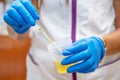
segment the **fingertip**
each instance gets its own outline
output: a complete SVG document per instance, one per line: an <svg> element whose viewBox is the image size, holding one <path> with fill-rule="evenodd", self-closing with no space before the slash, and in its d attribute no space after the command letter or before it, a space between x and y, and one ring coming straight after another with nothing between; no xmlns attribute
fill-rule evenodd
<svg viewBox="0 0 120 80"><path fill-rule="evenodd" d="M35 20L31 20L30 22L31 26L35 26L36 22Z"/></svg>
<svg viewBox="0 0 120 80"><path fill-rule="evenodd" d="M36 19L39 20L40 18L40 16L38 15L36 15Z"/></svg>
<svg viewBox="0 0 120 80"><path fill-rule="evenodd" d="M66 65L65 64L64 58L61 62L62 65Z"/></svg>
<svg viewBox="0 0 120 80"><path fill-rule="evenodd" d="M3 19L8 25L12 27L14 25L11 25L9 21L9 17L7 13L5 13L3 17Z"/></svg>
<svg viewBox="0 0 120 80"><path fill-rule="evenodd" d="M63 55L65 56L70 55L70 51L69 51L66 49L65 48L62 52Z"/></svg>
<svg viewBox="0 0 120 80"><path fill-rule="evenodd" d="M65 57L66 56L69 54L69 50L68 52L66 49L62 51L62 53Z"/></svg>
<svg viewBox="0 0 120 80"><path fill-rule="evenodd" d="M12 24L16 24L9 16L6 12L3 17L3 19L9 26L13 27L14 25Z"/></svg>
<svg viewBox="0 0 120 80"><path fill-rule="evenodd" d="M32 14L35 19L37 20L41 19L40 18L38 11L37 12L36 8L34 8L34 13Z"/></svg>
<svg viewBox="0 0 120 80"><path fill-rule="evenodd" d="M68 73L73 73L74 71L70 66L67 70Z"/></svg>
<svg viewBox="0 0 120 80"><path fill-rule="evenodd" d="M68 65L69 63L67 58L64 58L61 62L62 65Z"/></svg>
<svg viewBox="0 0 120 80"><path fill-rule="evenodd" d="M6 13L11 14L11 13L13 10L12 6L11 8L10 6L9 8L6 12Z"/></svg>
<svg viewBox="0 0 120 80"><path fill-rule="evenodd" d="M3 17L4 21L6 22L7 19L6 18L7 14L6 11Z"/></svg>

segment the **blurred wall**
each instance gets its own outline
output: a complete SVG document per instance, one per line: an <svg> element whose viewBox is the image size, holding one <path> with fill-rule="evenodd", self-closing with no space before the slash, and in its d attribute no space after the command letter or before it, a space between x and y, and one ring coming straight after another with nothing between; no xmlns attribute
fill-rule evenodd
<svg viewBox="0 0 120 80"><path fill-rule="evenodd" d="M30 46L30 42L31 40L32 39L28 38L24 40L16 40L8 36L0 36L0 80L25 80L26 76L26 56Z"/></svg>

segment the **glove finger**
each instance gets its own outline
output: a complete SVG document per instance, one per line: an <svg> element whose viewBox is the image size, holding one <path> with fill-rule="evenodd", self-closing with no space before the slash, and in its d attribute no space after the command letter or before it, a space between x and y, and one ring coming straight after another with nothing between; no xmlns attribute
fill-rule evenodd
<svg viewBox="0 0 120 80"><path fill-rule="evenodd" d="M20 0L25 7L30 13L35 20L38 20L39 18L39 17L38 13L36 9L32 4L30 0Z"/></svg>
<svg viewBox="0 0 120 80"><path fill-rule="evenodd" d="M93 72L98 66L97 61L96 59L95 62L91 67L90 67L85 70L78 71L78 72L83 73ZM96 58L95 56L94 58Z"/></svg>
<svg viewBox="0 0 120 80"><path fill-rule="evenodd" d="M27 27L23 27L23 26L19 24L15 21L6 13L5 13L4 17L4 21L10 26L18 33L21 34L27 31L30 27L31 26L25 25Z"/></svg>
<svg viewBox="0 0 120 80"><path fill-rule="evenodd" d="M24 20L21 16L14 8L10 7L7 12L10 17L18 23L22 25L26 25L26 24Z"/></svg>
<svg viewBox="0 0 120 80"><path fill-rule="evenodd" d="M82 71L77 71L80 73L85 73L94 72L97 67L97 66L96 62L95 64L91 66L91 67L86 70Z"/></svg>
<svg viewBox="0 0 120 80"><path fill-rule="evenodd" d="M62 54L65 56L78 53L86 49L87 47L87 43L84 41L79 41L81 42L77 42L70 47L67 48L63 50Z"/></svg>
<svg viewBox="0 0 120 80"><path fill-rule="evenodd" d="M29 30L30 26L29 26L25 25L27 26L22 27L19 29L15 29L16 32L20 34L22 34Z"/></svg>
<svg viewBox="0 0 120 80"><path fill-rule="evenodd" d="M14 29L20 28L19 27L15 27L19 25L16 21L14 21L6 12L4 16L4 21L10 26Z"/></svg>
<svg viewBox="0 0 120 80"><path fill-rule="evenodd" d="M86 59L91 55L87 53L89 52L86 50L84 51L83 51L79 53L73 55L65 58L61 61L61 64L66 65L80 61L82 61Z"/></svg>
<svg viewBox="0 0 120 80"><path fill-rule="evenodd" d="M15 1L12 5L12 7L16 9L26 22L28 24L32 26L34 26L36 22L32 16L31 15L26 9L19 1Z"/></svg>
<svg viewBox="0 0 120 80"><path fill-rule="evenodd" d="M89 68L93 65L95 61L92 55L91 54L90 58L87 59L82 62L79 63L69 67L67 70L68 73L76 72L85 70Z"/></svg>
<svg viewBox="0 0 120 80"><path fill-rule="evenodd" d="M80 40L73 42L73 45L76 45L83 41L84 41L84 39L80 39Z"/></svg>

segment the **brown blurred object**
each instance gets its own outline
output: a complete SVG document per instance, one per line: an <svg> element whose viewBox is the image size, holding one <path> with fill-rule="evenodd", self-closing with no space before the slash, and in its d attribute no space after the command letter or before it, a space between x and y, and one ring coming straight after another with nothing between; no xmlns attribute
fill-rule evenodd
<svg viewBox="0 0 120 80"><path fill-rule="evenodd" d="M32 0L33 5L34 5L38 12L40 12L40 6L41 6L41 4L40 5L38 5L39 4L38 2L40 2L38 0ZM41 1L41 0L40 1Z"/></svg>
<svg viewBox="0 0 120 80"><path fill-rule="evenodd" d="M5 0L0 0L0 2L5 2Z"/></svg>
<svg viewBox="0 0 120 80"><path fill-rule="evenodd" d="M116 28L120 28L120 0L116 0L114 1L115 13L116 13L115 24Z"/></svg>
<svg viewBox="0 0 120 80"><path fill-rule="evenodd" d="M0 80L25 80L26 78L26 56L31 44L30 45L31 39L29 37L24 40L16 40L8 36L0 36Z"/></svg>

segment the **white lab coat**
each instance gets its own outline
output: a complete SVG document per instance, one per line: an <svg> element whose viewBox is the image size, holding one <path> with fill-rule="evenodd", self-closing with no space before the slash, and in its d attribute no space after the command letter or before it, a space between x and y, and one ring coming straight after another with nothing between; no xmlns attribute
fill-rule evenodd
<svg viewBox="0 0 120 80"><path fill-rule="evenodd" d="M67 6L66 1L67 0L43 0L43 4L41 8L40 18L39 25L36 25L36 27L31 28L33 32L32 43L32 45L28 54L27 59L27 80L72 80L72 78L71 74L61 74L57 73L56 69L49 51L48 52L47 46L49 43L49 42L39 31L39 27L42 27L49 36L56 42L56 41L60 41L71 37L71 23L72 19L71 10L71 4L72 0L69 0L69 4ZM76 40L78 40L85 37L94 36L100 36L105 34L109 34L111 32L115 30L114 21L115 17L113 5L113 0L77 0L77 23L76 28L77 26L76 33ZM120 60L118 60L120 56L120 54L115 54L117 55L108 56L104 57L104 58L100 64L100 67L93 72L92 73L84 74L77 73L77 79L80 80L119 80L120 78L119 73L120 75L119 67L120 69Z"/></svg>

